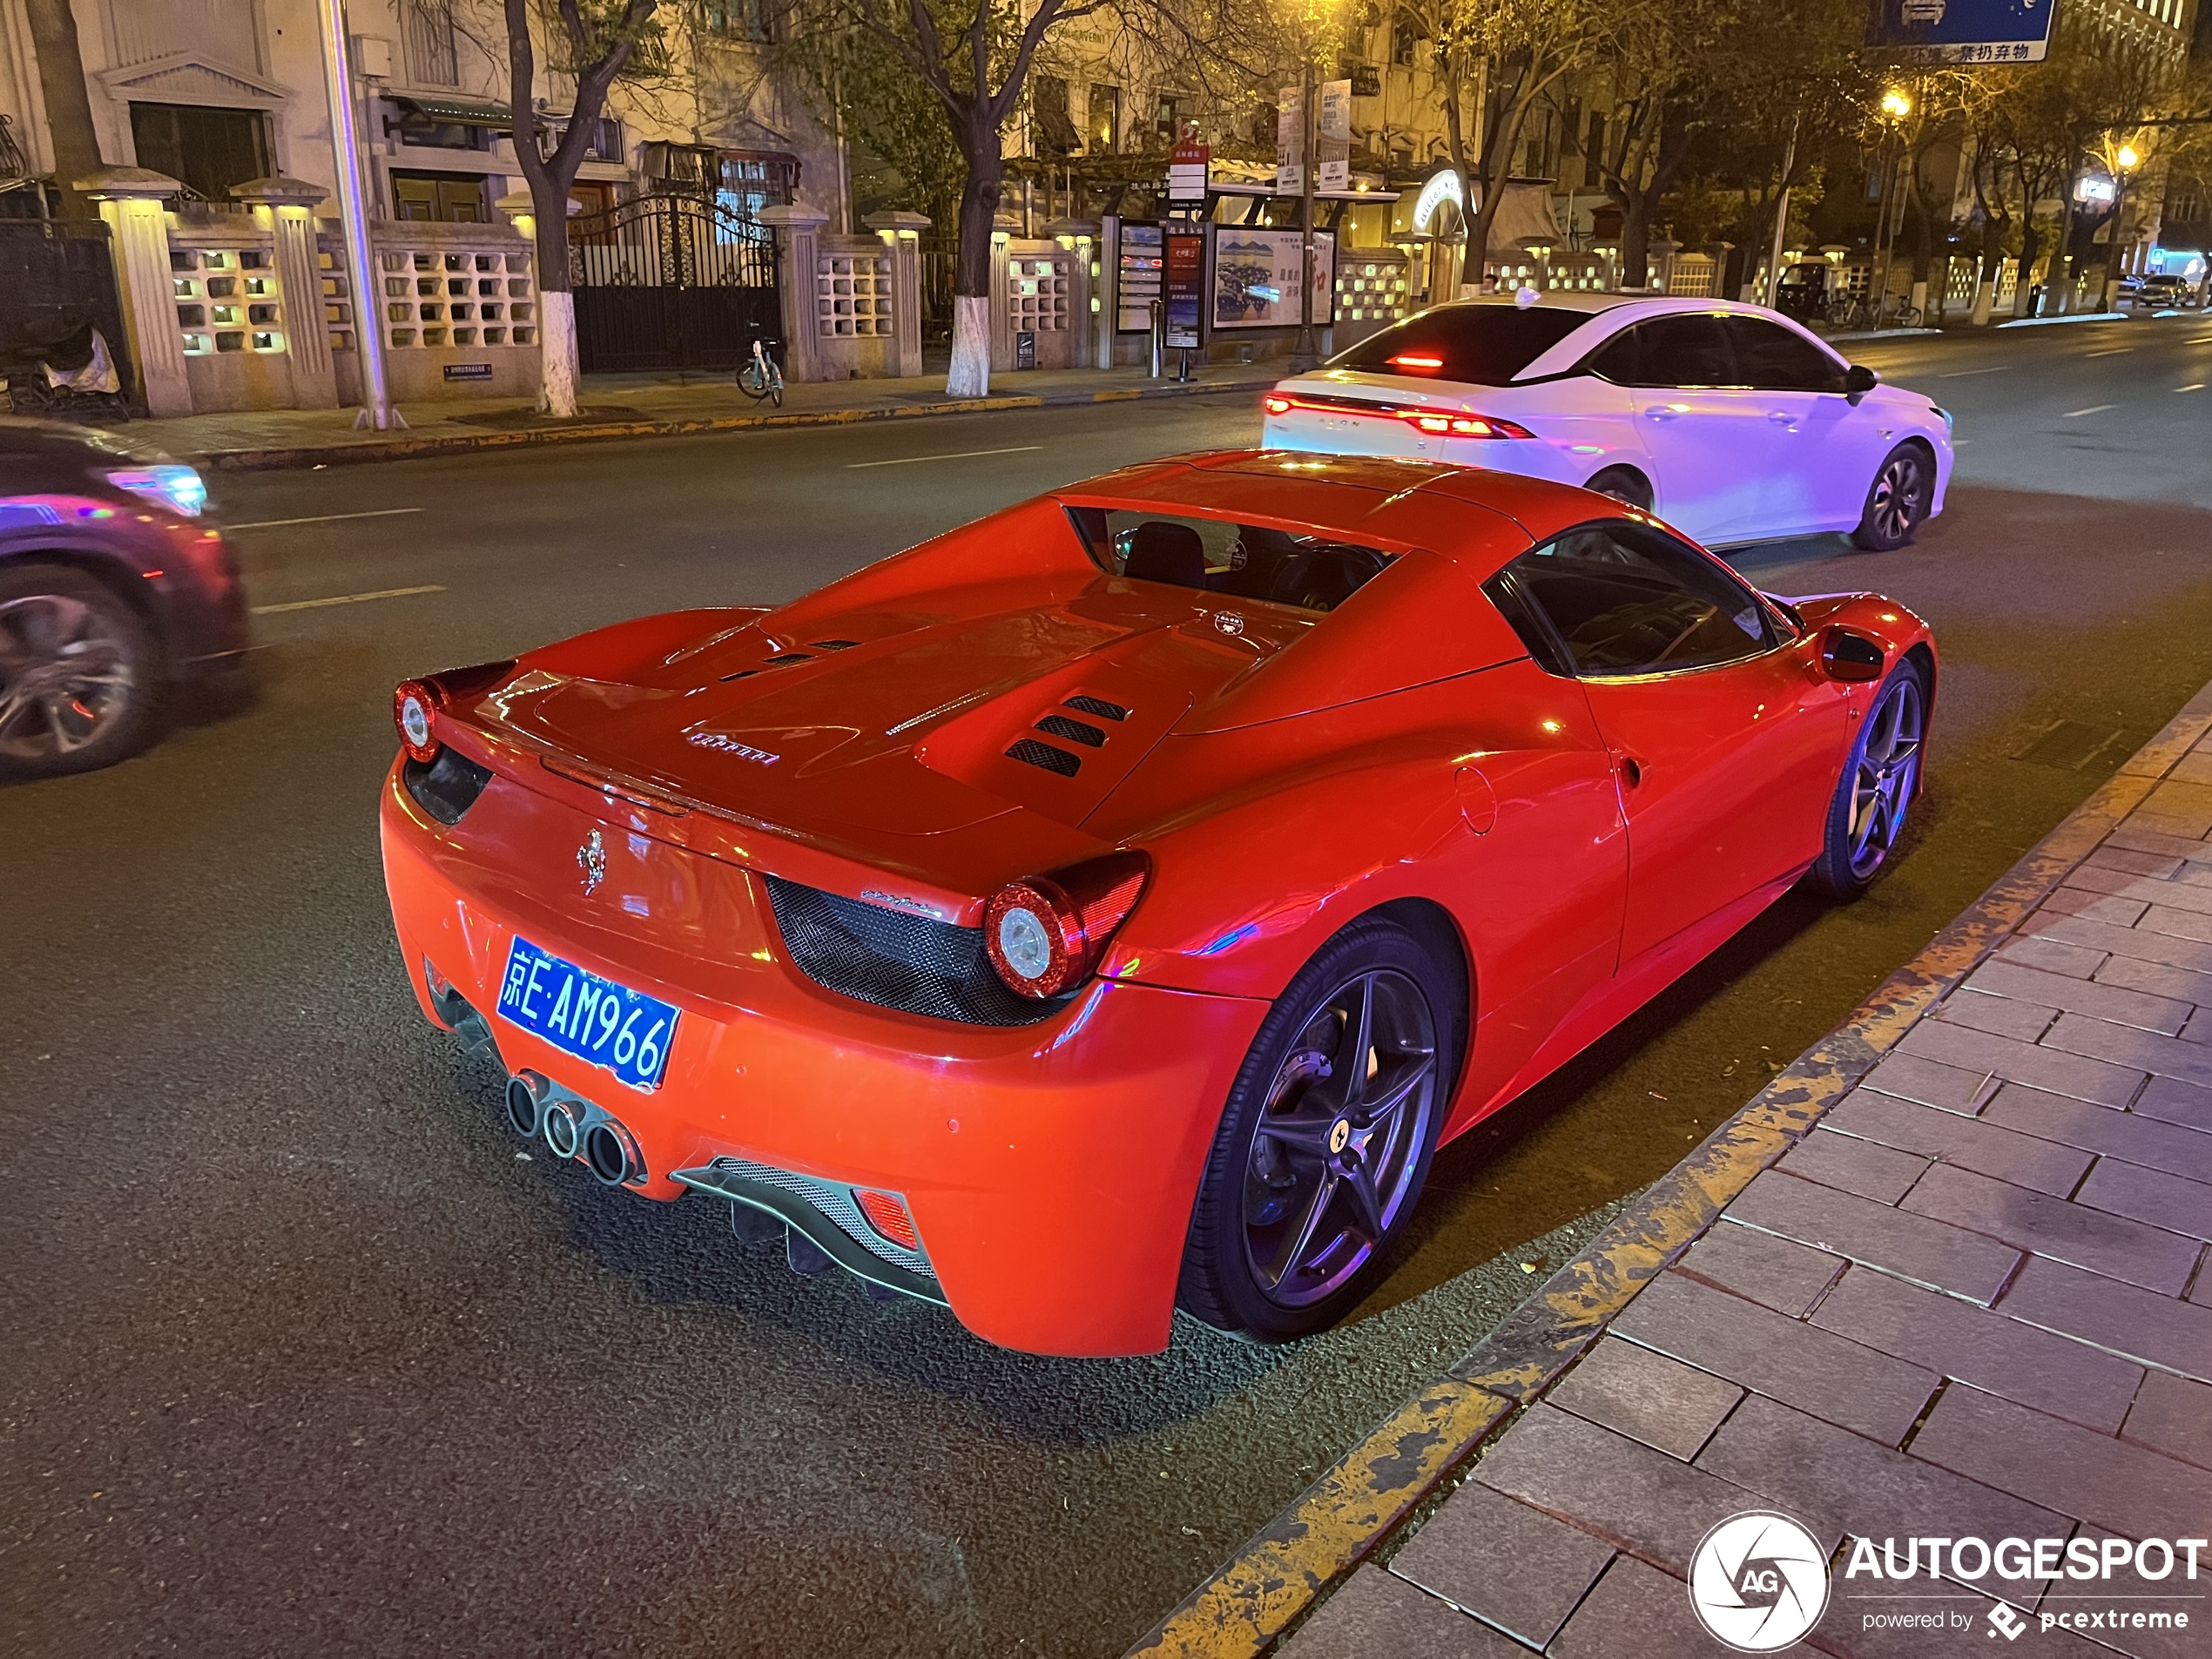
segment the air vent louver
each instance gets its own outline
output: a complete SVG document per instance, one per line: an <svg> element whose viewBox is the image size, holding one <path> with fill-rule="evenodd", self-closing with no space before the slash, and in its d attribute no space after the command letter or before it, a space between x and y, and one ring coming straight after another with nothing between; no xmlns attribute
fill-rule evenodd
<svg viewBox="0 0 2212 1659"><path fill-rule="evenodd" d="M1079 695L1064 699L1064 706L1108 720L1120 722L1127 718L1130 711L1128 708L1100 698L1086 695Z"/></svg>
<svg viewBox="0 0 2212 1659"><path fill-rule="evenodd" d="M1028 738L1016 741L1006 752L1008 758L1067 777L1073 777L1079 772L1081 763L1078 757L1049 745Z"/></svg>
<svg viewBox="0 0 2212 1659"><path fill-rule="evenodd" d="M826 651L840 651L853 648L861 642L847 639L830 639L810 643L810 649Z"/></svg>
<svg viewBox="0 0 2212 1659"><path fill-rule="evenodd" d="M1097 726L1056 714L1046 716L1036 722L1036 729L1091 748L1103 747L1106 734Z"/></svg>
<svg viewBox="0 0 2212 1659"><path fill-rule="evenodd" d="M773 656L765 660L764 666L778 665L813 660L808 652L791 652Z"/></svg>
<svg viewBox="0 0 2212 1659"><path fill-rule="evenodd" d="M722 683L727 683L754 676L760 671L755 669L745 669L721 677Z"/></svg>

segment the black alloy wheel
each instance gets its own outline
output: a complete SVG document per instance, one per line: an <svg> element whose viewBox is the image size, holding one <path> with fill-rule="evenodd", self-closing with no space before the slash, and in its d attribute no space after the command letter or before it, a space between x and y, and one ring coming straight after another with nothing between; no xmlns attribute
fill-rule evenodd
<svg viewBox="0 0 2212 1659"><path fill-rule="evenodd" d="M1814 883L1836 897L1851 900L1866 890L1892 860L1919 786L1927 709L1926 681L1919 665L1909 661L1900 664L1884 683L1862 720L1831 806L1822 853L1812 869Z"/></svg>
<svg viewBox="0 0 2212 1659"><path fill-rule="evenodd" d="M1933 473L1925 451L1915 443L1898 445L1885 460L1869 489L1859 526L1852 534L1853 543L1863 550L1877 551L1894 550L1911 543L1919 523L1925 518L1933 482Z"/></svg>
<svg viewBox="0 0 2212 1659"><path fill-rule="evenodd" d="M1616 467L1603 469L1588 480L1583 487L1595 493L1610 496L1644 511L1650 511L1654 504L1654 496L1651 485L1642 475L1630 468Z"/></svg>
<svg viewBox="0 0 2212 1659"><path fill-rule="evenodd" d="M1367 1292L1420 1197L1452 1082L1466 1001L1431 954L1408 930L1381 918L1367 918L1340 933L1300 972L1263 1026L1236 1083L1208 1164L1186 1252L1180 1299L1186 1309L1216 1327L1264 1342L1287 1340L1331 1325Z"/></svg>
<svg viewBox="0 0 2212 1659"><path fill-rule="evenodd" d="M145 731L154 696L157 653L150 633L129 606L95 578L63 566L33 564L0 571L0 770L24 777L87 771L111 764L131 752Z"/></svg>

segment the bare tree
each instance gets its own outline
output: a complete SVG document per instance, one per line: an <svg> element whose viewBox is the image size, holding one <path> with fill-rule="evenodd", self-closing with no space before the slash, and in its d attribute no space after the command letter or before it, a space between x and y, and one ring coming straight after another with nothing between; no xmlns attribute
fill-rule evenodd
<svg viewBox="0 0 2212 1659"><path fill-rule="evenodd" d="M530 190L534 213L543 368L539 412L564 419L576 415L578 366L568 240L569 196L613 84L628 71L654 32L658 0L502 0L516 159ZM554 126L536 107L537 52L533 22L548 36L555 67L575 76L575 98L565 127Z"/></svg>

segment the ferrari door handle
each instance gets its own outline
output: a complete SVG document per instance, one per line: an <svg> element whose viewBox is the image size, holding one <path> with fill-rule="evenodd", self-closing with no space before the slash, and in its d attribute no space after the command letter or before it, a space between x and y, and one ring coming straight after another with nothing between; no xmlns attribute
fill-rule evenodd
<svg viewBox="0 0 2212 1659"><path fill-rule="evenodd" d="M1785 411L1770 411L1767 418L1774 424L1791 429L1795 429L1799 417L1794 414Z"/></svg>
<svg viewBox="0 0 2212 1659"><path fill-rule="evenodd" d="M1622 781L1626 787L1633 789L1640 785L1642 774L1640 764L1632 757L1624 754L1617 757L1617 766Z"/></svg>
<svg viewBox="0 0 2212 1659"><path fill-rule="evenodd" d="M1682 412L1671 408L1662 406L1651 408L1646 411L1647 418L1656 421L1663 421L1674 420Z"/></svg>

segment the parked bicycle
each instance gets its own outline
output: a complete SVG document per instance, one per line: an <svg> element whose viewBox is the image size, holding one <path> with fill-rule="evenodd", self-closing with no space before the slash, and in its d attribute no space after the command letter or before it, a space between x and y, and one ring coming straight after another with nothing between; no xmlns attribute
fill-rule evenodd
<svg viewBox="0 0 2212 1659"><path fill-rule="evenodd" d="M782 405L785 383L782 371L769 347L781 345L780 341L765 340L756 327L752 334L747 356L738 368L736 378L738 388L756 402L770 399L777 408Z"/></svg>

